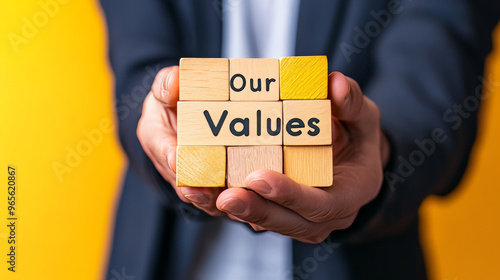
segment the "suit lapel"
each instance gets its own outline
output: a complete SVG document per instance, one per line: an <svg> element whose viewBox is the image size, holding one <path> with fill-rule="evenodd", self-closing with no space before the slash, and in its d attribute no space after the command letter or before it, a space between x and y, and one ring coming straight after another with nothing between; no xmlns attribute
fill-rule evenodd
<svg viewBox="0 0 500 280"><path fill-rule="evenodd" d="M338 35L339 22L341 22L342 12L345 5L347 5L347 1L335 0L302 0L300 6L298 25L297 29L296 50L296 55L323 55L330 54L332 44L334 43Z"/></svg>

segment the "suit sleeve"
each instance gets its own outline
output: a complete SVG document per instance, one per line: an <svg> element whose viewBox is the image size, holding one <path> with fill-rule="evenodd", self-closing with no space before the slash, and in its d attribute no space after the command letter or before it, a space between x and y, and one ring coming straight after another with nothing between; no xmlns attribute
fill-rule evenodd
<svg viewBox="0 0 500 280"><path fill-rule="evenodd" d="M109 53L110 63L115 75L115 86L116 98L115 102L116 114L119 125L119 139L128 158L129 169L154 188L163 200L169 204L180 201L170 186L161 176L143 150L137 137L136 132L138 121L141 115L143 101L150 89L157 72L163 68L178 64L180 56L180 50L176 23L166 1L154 0L145 0L141 1L131 0L101 0L101 5L107 20L109 39Z"/></svg>
<svg viewBox="0 0 500 280"><path fill-rule="evenodd" d="M391 143L391 159L384 173L384 182L380 193L376 199L361 209L359 215L351 228L333 234L336 238L358 242L397 233L416 221L420 204L429 195L445 195L457 186L466 168L469 156L475 139L480 103L488 94L491 77L483 77L484 61L491 48L491 32L499 17L499 4L495 1L446 1L420 0L402 2L404 10L394 18L377 40L374 49L374 75L364 89L364 93L380 107L382 115L382 126Z"/></svg>

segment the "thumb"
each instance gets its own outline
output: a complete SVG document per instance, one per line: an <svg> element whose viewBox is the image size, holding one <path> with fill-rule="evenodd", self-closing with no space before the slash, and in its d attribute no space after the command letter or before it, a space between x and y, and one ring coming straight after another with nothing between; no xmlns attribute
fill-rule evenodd
<svg viewBox="0 0 500 280"><path fill-rule="evenodd" d="M177 65L161 69L156 76L151 90L156 100L160 101L164 107L174 108L177 106L177 102L179 98L179 68Z"/></svg>
<svg viewBox="0 0 500 280"><path fill-rule="evenodd" d="M374 121L378 121L380 114L378 108L373 101L364 96L357 82L339 72L334 72L329 75L329 97L332 101L332 115L337 119L345 123L357 125L364 124L373 123Z"/></svg>

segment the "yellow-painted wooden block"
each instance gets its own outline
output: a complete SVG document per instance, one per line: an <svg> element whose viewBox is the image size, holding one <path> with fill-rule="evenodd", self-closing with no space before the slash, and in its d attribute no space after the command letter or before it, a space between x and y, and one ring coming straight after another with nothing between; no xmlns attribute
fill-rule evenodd
<svg viewBox="0 0 500 280"><path fill-rule="evenodd" d="M284 146L284 174L297 182L314 187L327 187L333 185L333 146Z"/></svg>
<svg viewBox="0 0 500 280"><path fill-rule="evenodd" d="M285 57L280 59L280 95L282 100L299 99L327 99L328 83L328 64L326 56L304 56L302 57Z"/></svg>
<svg viewBox="0 0 500 280"><path fill-rule="evenodd" d="M226 148L222 146L177 146L176 171L176 176L177 186L182 187L225 187L226 161Z"/></svg>
<svg viewBox="0 0 500 280"><path fill-rule="evenodd" d="M251 173L255 171L264 169L277 171L278 172L283 173L283 146L246 146L244 147L227 147L227 161L228 187L243 187L244 179Z"/></svg>
<svg viewBox="0 0 500 280"><path fill-rule="evenodd" d="M229 60L224 58L183 58L180 60L179 79L179 100L191 101L195 101L199 100L204 101L222 101L229 100Z"/></svg>
<svg viewBox="0 0 500 280"><path fill-rule="evenodd" d="M332 145L331 108L330 100L287 100L283 102L283 120L284 124L283 141L283 145Z"/></svg>
<svg viewBox="0 0 500 280"><path fill-rule="evenodd" d="M266 145L282 145L282 102L197 102L179 101L177 105L177 135L178 145L197 146L205 145L210 146L243 146Z"/></svg>
<svg viewBox="0 0 500 280"><path fill-rule="evenodd" d="M230 59L230 101L278 101L280 97L279 92L280 83L279 82L280 76L279 59Z"/></svg>

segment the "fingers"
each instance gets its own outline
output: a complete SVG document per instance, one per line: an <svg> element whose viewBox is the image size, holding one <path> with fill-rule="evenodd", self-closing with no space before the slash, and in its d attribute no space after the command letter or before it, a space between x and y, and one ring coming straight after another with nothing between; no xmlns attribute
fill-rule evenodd
<svg viewBox="0 0 500 280"><path fill-rule="evenodd" d="M311 230L312 224L294 212L275 204L260 197L255 193L246 190L242 188L230 188L221 193L217 201L217 207L221 210L244 221L256 224L262 227L288 236L301 237L305 237Z"/></svg>
<svg viewBox="0 0 500 280"><path fill-rule="evenodd" d="M165 178L175 176L176 138L176 117L175 110L165 110L165 107L170 108L175 108L179 92L179 70L178 65L161 69L154 80L150 94L145 99L141 118L138 125L137 134L143 148Z"/></svg>
<svg viewBox="0 0 500 280"><path fill-rule="evenodd" d="M356 204L353 200L354 196L344 192L347 191L353 191L337 185L337 181L334 187L328 188L315 188L300 184L280 173L268 170L260 170L252 173L246 178L245 185L247 188L253 190L263 197L291 210L297 213L305 219L312 222L325 222L334 219L345 218L355 212Z"/></svg>
<svg viewBox="0 0 500 280"><path fill-rule="evenodd" d="M363 95L359 85L353 80L339 73L332 73L329 77L329 96L332 101L332 112L334 133L343 136L335 139L337 149L334 172L334 186L327 188L314 188L300 184L277 172L262 170L254 172L247 177L245 184L248 190L241 188L227 189L220 194L216 202L217 208L228 213L229 217L247 222L256 230L266 229L286 235L301 241L315 243L320 242L333 230L346 228L351 225L360 208L376 196L380 188L382 177L382 165L380 161L380 113L377 106Z"/></svg>
<svg viewBox="0 0 500 280"><path fill-rule="evenodd" d="M179 66L174 66L165 68L159 71L153 83L152 90L154 97L165 107L171 108L175 108L177 102L179 98Z"/></svg>
<svg viewBox="0 0 500 280"><path fill-rule="evenodd" d="M268 230L289 236L300 241L311 243L318 243L323 241L331 231L348 227L354 219L354 217L348 217L341 219L332 220L325 223L314 223L307 220L293 211L261 197L257 193L240 188L230 188L221 193L217 201L217 207L222 210L228 213L230 217L235 217L239 220L243 220L247 222L256 230Z"/></svg>
<svg viewBox="0 0 500 280"><path fill-rule="evenodd" d="M239 188L232 189L216 188L193 188L187 187L179 188L175 186L175 162L177 141L175 108L179 95L179 67L170 67L161 70L156 77L150 95L146 98L140 123L138 127L138 137L146 152L164 178L173 184L176 192L183 201L189 202L211 215L223 215L228 212L232 218L247 221L256 230L268 229L307 242L315 242L325 237L331 230L342 228L349 222L359 208L374 196L366 186L370 185L362 178L373 178L367 161L362 158L375 153L372 146L379 143L373 139L375 128L380 130L379 121L380 116L376 105L363 95L356 82L339 73L332 73L329 77L329 92L333 110L334 124L340 129L347 125L349 134L362 137L352 137L360 142L358 150L344 149L348 160L342 162L345 166L339 165L335 167L335 186L330 188L313 188L297 183L283 175L272 171L258 171L248 176L246 186L254 192ZM352 154L361 155L353 161Z"/></svg>
<svg viewBox="0 0 500 280"><path fill-rule="evenodd" d="M143 105L142 115L137 128L137 136L145 152L151 160L157 170L162 176L166 180L173 186L178 196L185 202L190 202L180 192L179 188L175 187L176 181L175 169L176 163L176 150L177 142L175 128L170 124L175 121L175 115L165 109L159 101L155 99L151 91L146 98ZM173 118L173 122L168 120Z"/></svg>
<svg viewBox="0 0 500 280"><path fill-rule="evenodd" d="M225 213L220 211L216 206L216 201L219 195L225 188L205 187L179 187L181 195L185 197L190 202L200 209L213 216L219 216L226 215Z"/></svg>
<svg viewBox="0 0 500 280"><path fill-rule="evenodd" d="M143 148L153 162L158 171L166 180L170 182L180 199L185 202L192 203L197 207L212 215L226 215L217 209L215 205L216 198L222 190L221 188L203 188L177 187L175 178L176 164L176 149L177 145L176 126L176 114L175 109L177 104L179 93L179 70L178 66L172 66L161 70L157 75L152 86L152 90L144 102L143 111L137 130L137 134Z"/></svg>
<svg viewBox="0 0 500 280"><path fill-rule="evenodd" d="M175 160L177 141L175 128L170 124L176 122L175 117L171 112L167 112L157 100L152 97L151 92L145 99L143 107L143 112L137 128L137 135L141 144L146 152L149 152L148 156L154 159L164 167L174 171L175 169Z"/></svg>

